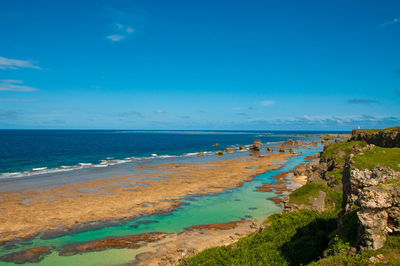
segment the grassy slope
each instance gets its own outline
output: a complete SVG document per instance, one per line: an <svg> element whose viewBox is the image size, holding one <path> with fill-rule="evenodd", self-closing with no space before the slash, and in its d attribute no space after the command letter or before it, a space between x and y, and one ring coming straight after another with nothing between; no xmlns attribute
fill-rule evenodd
<svg viewBox="0 0 400 266"><path fill-rule="evenodd" d="M345 162L346 158L349 156L352 151L352 147L356 146L360 147L364 147L368 144L367 143L363 141L352 141L348 142L338 143L333 143L328 146L327 147L322 154L321 157L325 159L334 160L339 163Z"/></svg>
<svg viewBox="0 0 400 266"><path fill-rule="evenodd" d="M390 127L392 128L380 129L356 129L356 131L360 132L371 133L378 132L382 131L387 132L393 131L400 132L400 127Z"/></svg>
<svg viewBox="0 0 400 266"><path fill-rule="evenodd" d="M325 200L325 205L327 209L333 210L337 209L341 207L342 197L342 193L331 189L324 184L320 183L309 183L305 185L294 191L290 195L290 199L289 203L299 204L297 205L303 204L307 206L311 205L309 200L310 196L314 198L318 198L319 191L323 191L327 193Z"/></svg>
<svg viewBox="0 0 400 266"><path fill-rule="evenodd" d="M294 212L281 214L275 214L269 217L265 222L270 224L263 232L257 233L241 239L236 243L230 246L213 248L202 252L195 256L183 261L182 265L297 265L310 263L321 256L329 241L329 233L336 228L336 212L330 212L318 213L308 210L302 210Z"/></svg>
<svg viewBox="0 0 400 266"><path fill-rule="evenodd" d="M364 155L358 155L354 157L355 165L359 170L368 169L372 170L377 165L383 166L387 166L393 169L393 170L400 171L400 148L388 148L374 147L374 149L366 151Z"/></svg>

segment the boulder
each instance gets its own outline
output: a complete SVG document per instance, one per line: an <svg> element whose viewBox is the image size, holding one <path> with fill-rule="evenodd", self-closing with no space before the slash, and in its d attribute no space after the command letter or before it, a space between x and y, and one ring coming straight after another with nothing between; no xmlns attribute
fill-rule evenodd
<svg viewBox="0 0 400 266"><path fill-rule="evenodd" d="M236 148L232 147L229 147L225 149L225 152L231 153L236 151Z"/></svg>
<svg viewBox="0 0 400 266"><path fill-rule="evenodd" d="M273 148L272 148L268 146L267 147L267 151L269 152L273 152Z"/></svg>
<svg viewBox="0 0 400 266"><path fill-rule="evenodd" d="M262 145L262 144L261 140L256 140L252 143L254 144L250 146L249 150L254 152L258 152L261 151Z"/></svg>
<svg viewBox="0 0 400 266"><path fill-rule="evenodd" d="M216 155L220 156L224 155L224 152L220 150L216 152Z"/></svg>
<svg viewBox="0 0 400 266"><path fill-rule="evenodd" d="M239 145L239 150L243 151L247 150L246 146L242 145L240 147Z"/></svg>

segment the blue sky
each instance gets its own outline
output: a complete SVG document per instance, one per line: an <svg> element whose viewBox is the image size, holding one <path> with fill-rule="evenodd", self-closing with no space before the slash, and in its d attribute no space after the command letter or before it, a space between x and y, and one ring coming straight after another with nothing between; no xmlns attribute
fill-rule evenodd
<svg viewBox="0 0 400 266"><path fill-rule="evenodd" d="M400 125L400 0L319 1L250 1L44 1L0 0L0 128L131 129L256 129L348 130L357 127L385 127Z"/></svg>

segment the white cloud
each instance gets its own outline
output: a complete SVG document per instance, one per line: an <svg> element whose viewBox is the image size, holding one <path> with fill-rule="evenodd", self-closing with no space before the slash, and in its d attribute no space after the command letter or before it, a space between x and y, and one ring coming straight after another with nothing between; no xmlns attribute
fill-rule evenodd
<svg viewBox="0 0 400 266"><path fill-rule="evenodd" d="M113 34L108 35L107 38L108 39L114 42L118 42L125 39L126 37L134 32L134 30L132 27L119 23L114 23L111 25L112 31L113 29Z"/></svg>
<svg viewBox="0 0 400 266"><path fill-rule="evenodd" d="M31 61L27 60L11 59L3 57L0 57L0 69L14 69L25 68L42 69L38 66L34 65Z"/></svg>
<svg viewBox="0 0 400 266"><path fill-rule="evenodd" d="M383 23L378 26L381 28L382 28L390 26L394 24L396 24L400 22L400 19L399 18L395 18L392 20L390 20Z"/></svg>
<svg viewBox="0 0 400 266"><path fill-rule="evenodd" d="M20 80L1 80L0 83L0 91L6 91L21 92L25 92L38 91L38 89L36 88L31 87L23 85L19 85L24 83Z"/></svg>
<svg viewBox="0 0 400 266"><path fill-rule="evenodd" d="M303 127L308 126L312 127L319 126L334 128L340 127L345 128L355 128L359 125L366 128L370 128L377 127L377 128L397 125L400 121L400 116L394 116L388 117L384 116L360 115L349 115L340 117L336 116L312 116L305 115L298 117L267 117L251 118L247 121L252 124L258 124L266 126L279 126L290 127L294 126Z"/></svg>
<svg viewBox="0 0 400 266"><path fill-rule="evenodd" d="M126 37L125 36L117 34L115 34L107 36L108 39L114 42L117 42L122 40Z"/></svg>
<svg viewBox="0 0 400 266"><path fill-rule="evenodd" d="M157 110L154 112L158 114L162 114L167 113L163 110L158 109L159 110Z"/></svg>
<svg viewBox="0 0 400 266"><path fill-rule="evenodd" d="M275 102L271 100L263 100L265 101L261 101L261 105L265 106L269 106L275 104Z"/></svg>

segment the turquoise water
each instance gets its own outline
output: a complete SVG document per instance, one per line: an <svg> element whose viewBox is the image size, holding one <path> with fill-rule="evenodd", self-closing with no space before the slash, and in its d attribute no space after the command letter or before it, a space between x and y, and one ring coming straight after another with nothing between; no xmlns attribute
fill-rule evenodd
<svg viewBox="0 0 400 266"><path fill-rule="evenodd" d="M11 251L0 250L0 255L12 252L18 250L41 246L51 246L58 248L72 242L81 241L86 241L111 236L131 235L149 232L163 232L170 233L183 231L188 227L193 225L228 222L243 219L256 219L261 220L273 213L279 212L282 208L267 199L277 194L256 191L256 188L266 183L271 183L275 182L274 176L282 172L288 171L294 168L299 164L303 162L305 157L317 152L322 148L316 148L311 150L304 150L301 156L293 157L279 170L271 171L257 176L253 181L244 183L243 186L228 190L222 193L197 197L191 197L181 200L185 203L173 212L166 215L153 215L130 221L114 226L107 227L102 229L88 231L45 240L39 238L33 239L31 244L18 246L18 248ZM53 253L40 262L31 265L105 265L125 263L134 260L137 251L126 249L116 249L97 252L93 252L80 255L68 256L58 256L57 252ZM0 262L0 265L15 265L11 263ZM139 223L144 220L146 223Z"/></svg>

